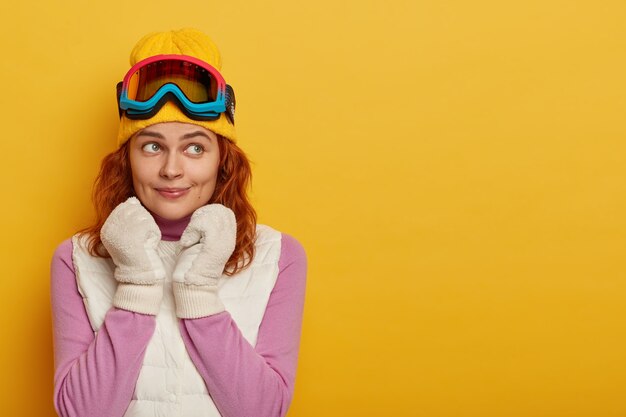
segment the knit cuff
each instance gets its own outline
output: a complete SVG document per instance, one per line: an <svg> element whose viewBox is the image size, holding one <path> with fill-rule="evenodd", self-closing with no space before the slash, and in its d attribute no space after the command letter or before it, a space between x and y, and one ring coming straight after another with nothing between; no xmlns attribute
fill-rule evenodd
<svg viewBox="0 0 626 417"><path fill-rule="evenodd" d="M226 310L218 295L216 286L198 285L187 284L180 282L173 282L173 288L176 304L176 311L177 317L185 319L191 319L204 317L219 313Z"/></svg>
<svg viewBox="0 0 626 417"><path fill-rule="evenodd" d="M163 285L160 281L159 283L146 285L135 284L119 283L113 301L113 305L118 308L139 313L151 315L157 315L160 309L163 292Z"/></svg>

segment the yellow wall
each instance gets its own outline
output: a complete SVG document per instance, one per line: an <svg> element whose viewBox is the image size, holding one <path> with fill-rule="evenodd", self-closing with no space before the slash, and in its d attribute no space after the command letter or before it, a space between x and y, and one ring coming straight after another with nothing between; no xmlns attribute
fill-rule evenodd
<svg viewBox="0 0 626 417"><path fill-rule="evenodd" d="M237 89L239 142L254 162L254 198L262 221L296 236L306 247L310 264L300 360L291 417L390 416L570 417L626 416L626 302L625 258L626 242L626 4L623 0L587 1L556 0L504 1L336 1L101 1L97 3L67 0L60 2L5 2L0 13L2 105L0 239L3 269L1 287L2 416L52 416L53 371L48 266L55 245L91 220L90 189L101 157L114 148L117 119L114 86L128 68L128 55L136 40L149 31L195 26L209 33L223 50L225 78Z"/></svg>

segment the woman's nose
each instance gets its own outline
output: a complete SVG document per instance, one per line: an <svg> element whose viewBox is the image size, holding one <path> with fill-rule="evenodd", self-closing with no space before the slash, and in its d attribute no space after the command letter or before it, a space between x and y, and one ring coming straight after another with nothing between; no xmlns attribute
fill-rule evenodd
<svg viewBox="0 0 626 417"><path fill-rule="evenodd" d="M160 175L165 178L172 179L177 178L182 176L183 174L182 162L179 157L176 153L170 153L166 155L161 168Z"/></svg>

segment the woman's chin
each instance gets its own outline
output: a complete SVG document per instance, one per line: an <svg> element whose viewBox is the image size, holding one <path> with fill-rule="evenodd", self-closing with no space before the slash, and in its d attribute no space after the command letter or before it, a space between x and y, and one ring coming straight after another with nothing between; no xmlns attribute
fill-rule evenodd
<svg viewBox="0 0 626 417"><path fill-rule="evenodd" d="M189 216L195 211L196 207L191 207L187 205L179 204L174 204L170 203L168 204L157 204L151 207L145 204L144 205L152 214L157 216L162 219L172 221L180 220Z"/></svg>
<svg viewBox="0 0 626 417"><path fill-rule="evenodd" d="M173 221L182 219L191 215L195 210L204 205L200 202L205 200L200 200L196 194L186 193L173 199L169 196L163 196L159 193L154 193L146 195L142 195L138 192L138 197L146 209L155 215L163 219ZM207 200L211 197L208 195Z"/></svg>

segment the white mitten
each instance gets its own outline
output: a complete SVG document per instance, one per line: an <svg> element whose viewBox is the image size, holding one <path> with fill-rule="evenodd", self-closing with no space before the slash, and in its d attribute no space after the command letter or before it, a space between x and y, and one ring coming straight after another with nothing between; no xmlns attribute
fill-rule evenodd
<svg viewBox="0 0 626 417"><path fill-rule="evenodd" d="M114 275L119 284L112 304L119 308L145 314L155 315L159 312L163 291L163 281L165 277L165 270L156 250L161 238L161 232L150 213L143 207L137 198L131 197L116 207L111 213L105 222L101 230L101 240L116 267Z"/></svg>
<svg viewBox="0 0 626 417"><path fill-rule="evenodd" d="M218 282L224 270L225 265L235 249L237 225L234 213L226 207L220 204L210 204L199 208L194 212L188 225L181 237L180 242L184 249L179 256L173 275L173 288L176 304L176 313L179 318L195 318L204 317L224 311L224 307L218 296Z"/></svg>

